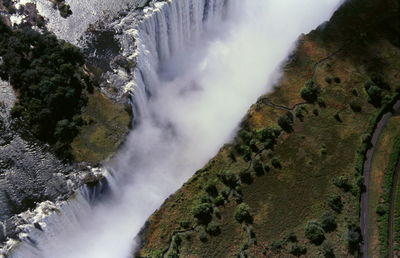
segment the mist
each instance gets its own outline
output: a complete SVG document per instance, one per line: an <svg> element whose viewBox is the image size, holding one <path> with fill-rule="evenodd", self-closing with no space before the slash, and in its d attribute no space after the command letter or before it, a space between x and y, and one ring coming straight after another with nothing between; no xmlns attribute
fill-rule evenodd
<svg viewBox="0 0 400 258"><path fill-rule="evenodd" d="M25 247L15 253L15 257L33 257L88 258L130 257L136 246L135 238L149 216L173 193L212 157L216 154L223 144L229 142L233 137L238 125L250 106L263 94L269 92L279 78L281 65L292 50L300 34L308 32L330 18L334 10L338 7L340 0L229 0L229 10L221 18L213 20L204 27L199 37L191 37L179 51L172 51L164 59L158 54L157 68L143 75L147 92L139 87L133 89L137 117L136 124L119 153L103 167L111 173L108 177L113 194L112 198L88 208L75 203L83 200L72 200L63 210L70 210L64 215L58 215L41 236L35 239L37 247ZM154 50L143 37L140 45L143 54L150 55ZM154 66L154 60L145 64ZM173 0L183 2L188 0Z"/></svg>

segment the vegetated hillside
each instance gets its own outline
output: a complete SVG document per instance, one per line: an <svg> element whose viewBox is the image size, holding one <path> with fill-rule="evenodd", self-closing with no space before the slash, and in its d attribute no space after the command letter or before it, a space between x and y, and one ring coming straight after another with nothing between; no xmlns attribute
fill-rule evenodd
<svg viewBox="0 0 400 258"><path fill-rule="evenodd" d="M366 151L369 147L372 132L382 114L388 111L398 97L400 89L400 2L392 0L354 0L346 3L337 11L328 23L307 35L302 36L295 51L284 67L283 76L273 92L262 97L250 109L232 143L225 145L211 161L165 202L163 206L151 216L144 230L142 247L136 254L141 257L232 257L238 255L242 257L296 257L357 257L361 236L359 222L359 200L363 188L362 169Z"/></svg>

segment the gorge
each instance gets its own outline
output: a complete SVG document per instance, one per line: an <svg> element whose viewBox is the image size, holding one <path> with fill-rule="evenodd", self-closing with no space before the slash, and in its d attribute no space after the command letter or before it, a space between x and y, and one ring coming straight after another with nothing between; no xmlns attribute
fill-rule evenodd
<svg viewBox="0 0 400 258"><path fill-rule="evenodd" d="M128 257L137 249L140 241L136 238L149 216L173 193L216 154L223 144L232 140L239 124L250 105L256 102L259 96L271 90L280 75L280 66L292 51L300 34L308 32L327 20L342 1L336 0L273 1L235 0L174 0L163 2L152 1L151 7L143 8L143 18L137 19L137 13L129 13L113 22L121 48L121 53L132 65L132 70L120 70L116 74L123 83L123 91L132 95L133 128L122 147L112 159L104 163L102 169L107 178L98 187L104 187L106 194L90 196L97 191L84 186L69 200L61 204L60 211L44 219L42 227L32 229L23 242L10 253L9 257ZM75 44L78 38L75 34L71 40Z"/></svg>

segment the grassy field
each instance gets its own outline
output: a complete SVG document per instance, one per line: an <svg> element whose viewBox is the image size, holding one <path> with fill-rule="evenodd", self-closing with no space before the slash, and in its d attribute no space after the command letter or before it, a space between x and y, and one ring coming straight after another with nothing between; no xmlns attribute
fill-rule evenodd
<svg viewBox="0 0 400 258"><path fill-rule="evenodd" d="M390 118L379 139L374 154L372 161L369 189L368 218L369 248L369 254L373 257L380 257L379 229L378 220L379 215L377 213L378 207L381 201L381 197L383 193L383 183L384 175L389 163L390 154L393 149L394 140L399 133L400 123L400 119L399 115L394 117Z"/></svg>
<svg viewBox="0 0 400 258"><path fill-rule="evenodd" d="M328 25L302 37L292 59L283 67L283 76L273 92L260 98L251 108L242 122L236 138L232 143L225 145L211 161L165 202L163 206L151 216L143 233L144 241L138 255L142 257L248 257L295 257L356 257L360 238L359 225L359 205L361 174L359 167L360 151L368 140L368 134L381 109L377 106L383 106L393 98L400 76L400 51L390 32L381 29L392 16L387 11L389 6L394 1L366 1L354 1L337 12ZM320 89L316 102L306 104L300 93L302 88L311 79ZM381 89L382 105L371 104L371 92L364 87L369 80L377 80ZM240 220L240 203L246 203L250 210L245 220ZM282 117L290 117L283 106L294 116L288 127L281 123ZM379 82L376 76L385 82Z"/></svg>
<svg viewBox="0 0 400 258"><path fill-rule="evenodd" d="M74 158L78 162L84 161L96 164L107 158L116 151L128 131L130 122L130 115L125 109L123 105L114 103L109 99L101 94L99 91L95 91L93 94L89 95L89 101L87 107L83 110L82 117L87 124L80 128L80 133L74 140L71 145Z"/></svg>
<svg viewBox="0 0 400 258"><path fill-rule="evenodd" d="M395 200L395 210L394 229L394 251L397 256L400 256L400 184L398 181L397 183L396 193Z"/></svg>

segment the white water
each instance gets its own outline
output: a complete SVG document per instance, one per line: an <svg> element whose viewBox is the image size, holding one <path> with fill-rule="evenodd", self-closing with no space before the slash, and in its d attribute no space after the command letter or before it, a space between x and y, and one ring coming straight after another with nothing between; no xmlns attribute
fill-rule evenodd
<svg viewBox="0 0 400 258"><path fill-rule="evenodd" d="M36 245L25 243L13 253L13 257L45 257L76 258L129 257L134 246L134 238L146 220L170 194L177 190L195 171L203 166L233 134L234 130L249 107L262 94L270 90L274 81L278 76L279 66L290 52L298 36L311 30L330 17L340 0L174 0L169 4L158 4L158 10L147 18L134 34L138 40L139 53L133 92L136 105L135 113L139 124L130 134L124 147L106 167L115 177L108 176L114 195L112 199L90 207L80 195L62 208L62 213L48 219L44 234L37 230L31 236Z"/></svg>

